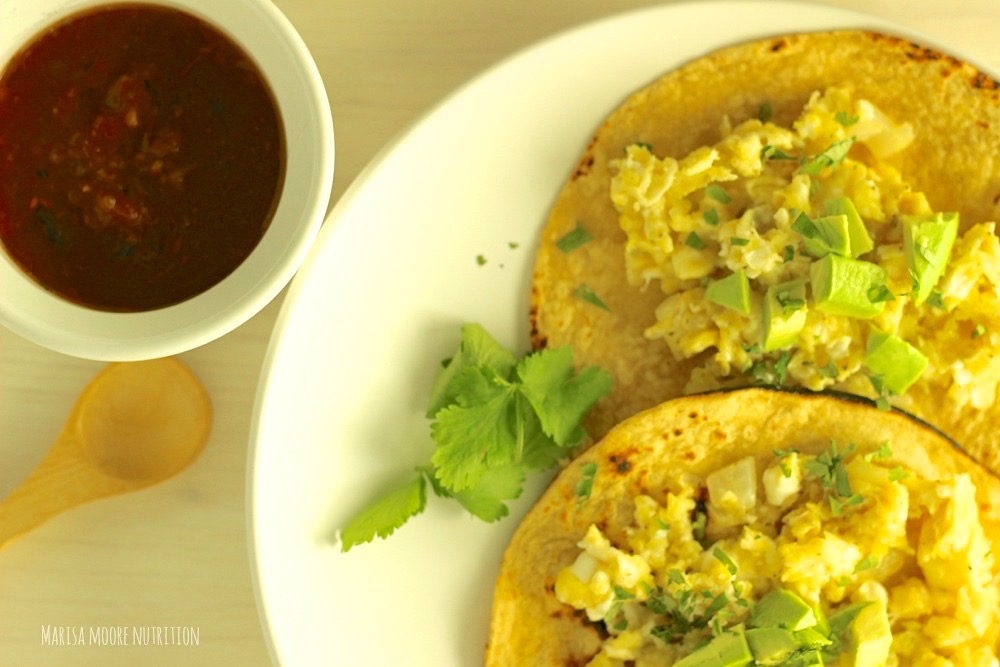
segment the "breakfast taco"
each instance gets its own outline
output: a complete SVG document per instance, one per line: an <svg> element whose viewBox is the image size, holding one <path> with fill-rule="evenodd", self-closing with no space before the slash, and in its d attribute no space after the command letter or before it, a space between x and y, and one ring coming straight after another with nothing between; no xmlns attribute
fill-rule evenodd
<svg viewBox="0 0 1000 667"><path fill-rule="evenodd" d="M1000 245L993 222L1000 219L1000 93L997 82L957 58L890 36L862 30L783 36L727 48L686 64L630 96L600 127L556 201L541 238L533 280L532 343L535 348L573 346L578 363L608 368L616 379L613 394L596 406L586 426L597 437L628 416L675 396L758 383L847 392L899 407L941 428L992 469L1000 470L1000 452L991 442L1000 424L996 392L1000 374Z"/></svg>
<svg viewBox="0 0 1000 667"><path fill-rule="evenodd" d="M997 665L1000 649L1000 480L935 429L897 410L883 411L853 396L751 387L673 399L625 420L563 470L518 527L505 553L497 582L486 664L491 667L533 665L594 666L885 665Z"/></svg>

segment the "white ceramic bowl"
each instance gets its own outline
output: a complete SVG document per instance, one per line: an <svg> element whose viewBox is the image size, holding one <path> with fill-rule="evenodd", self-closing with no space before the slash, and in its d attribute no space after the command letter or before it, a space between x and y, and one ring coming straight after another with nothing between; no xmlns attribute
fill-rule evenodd
<svg viewBox="0 0 1000 667"><path fill-rule="evenodd" d="M332 187L334 164L333 122L323 82L307 48L291 24L269 0L139 0L184 10L214 25L241 46L256 62L275 96L284 128L286 165L280 199L267 232L247 259L231 274L209 290L178 304L156 310L123 313L100 311L76 305L44 289L24 273L0 247L0 323L29 340L62 353L90 359L127 361L161 357L192 349L228 333L256 314L279 293L298 269L324 219ZM98 0L4 0L0 5L0 70L21 47L49 25L84 9L116 3Z"/></svg>

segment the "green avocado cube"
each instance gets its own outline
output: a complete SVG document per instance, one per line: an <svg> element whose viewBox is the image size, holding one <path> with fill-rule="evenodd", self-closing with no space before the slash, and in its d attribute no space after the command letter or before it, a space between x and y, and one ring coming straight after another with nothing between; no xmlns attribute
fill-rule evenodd
<svg viewBox="0 0 1000 667"><path fill-rule="evenodd" d="M750 314L751 309L749 281L743 268L724 278L710 282L705 291L705 297L710 301L745 314Z"/></svg>
<svg viewBox="0 0 1000 667"><path fill-rule="evenodd" d="M764 351L772 351L786 347L796 342L799 334L805 325L807 313L805 281L801 279L795 280L773 285L767 289L764 299L763 311Z"/></svg>
<svg viewBox="0 0 1000 667"><path fill-rule="evenodd" d="M846 215L850 248L850 256L856 258L874 249L874 243L867 229L851 199L847 197L840 197L825 201L825 214L830 215Z"/></svg>
<svg viewBox="0 0 1000 667"><path fill-rule="evenodd" d="M904 393L920 376L928 364L928 359L917 349L899 337L873 328L868 338L866 349L865 364L874 375L880 378L884 386L897 395Z"/></svg>
<svg viewBox="0 0 1000 667"><path fill-rule="evenodd" d="M752 628L765 628L774 627L786 629L792 631L800 631L817 625L817 617L814 608L793 592L783 589L774 589L762 597L756 604L751 611L748 623Z"/></svg>
<svg viewBox="0 0 1000 667"><path fill-rule="evenodd" d="M851 251L848 218L844 215L829 215L817 219L813 221L816 233L813 237L804 237L804 247L807 253L815 257L823 257L831 253L850 257Z"/></svg>
<svg viewBox="0 0 1000 667"><path fill-rule="evenodd" d="M814 306L818 311L862 319L868 319L881 313L885 305L884 301L871 301L876 291L886 286L886 271L872 262L829 254L810 265L810 274Z"/></svg>
<svg viewBox="0 0 1000 667"><path fill-rule="evenodd" d="M741 625L724 631L712 639L705 645L697 649L674 663L674 667L743 667L750 664L754 661L754 657L747 642L745 631Z"/></svg>
<svg viewBox="0 0 1000 667"><path fill-rule="evenodd" d="M918 305L926 300L946 269L957 234L959 218L957 212L915 216L903 216L902 227L905 252L914 284L913 293L914 302Z"/></svg>
<svg viewBox="0 0 1000 667"><path fill-rule="evenodd" d="M801 648L801 644L791 631L776 627L756 628L746 630L746 638L756 665L776 665L783 664L790 655Z"/></svg>
<svg viewBox="0 0 1000 667"><path fill-rule="evenodd" d="M852 659L850 663L855 667L883 667L888 657L892 640L892 634L885 606L880 602L874 602L860 609L849 626L846 634L845 651Z"/></svg>

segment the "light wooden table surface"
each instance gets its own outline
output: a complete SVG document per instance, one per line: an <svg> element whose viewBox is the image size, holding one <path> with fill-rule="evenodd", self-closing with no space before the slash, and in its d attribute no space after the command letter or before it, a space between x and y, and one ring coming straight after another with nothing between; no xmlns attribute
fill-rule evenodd
<svg viewBox="0 0 1000 667"><path fill-rule="evenodd" d="M246 544L245 477L250 422L258 377L268 340L281 303L281 297L234 333L181 356L207 385L215 405L215 429L205 452L191 468L168 482L138 493L87 505L57 518L0 552L0 667L115 665L253 666L270 664L266 642L258 619ZM325 80L335 119L337 150L334 201L378 150L433 105L472 76L520 48L557 31L623 10L660 3L643 0L537 0L529 3L490 0L275 0L307 42ZM66 357L40 348L0 327L0 497L11 491L39 460L56 435L77 394L103 364ZM957 46L978 61L1000 69L1000 43L994 37L1000 22L1000 4L995 0L825 0L827 4L868 11ZM53 646L43 643L42 628L132 628L138 626L197 628L198 646Z"/></svg>

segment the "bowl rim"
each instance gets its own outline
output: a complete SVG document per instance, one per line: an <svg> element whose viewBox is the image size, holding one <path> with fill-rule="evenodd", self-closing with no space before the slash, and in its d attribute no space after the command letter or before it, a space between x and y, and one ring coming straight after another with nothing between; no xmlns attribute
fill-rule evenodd
<svg viewBox="0 0 1000 667"><path fill-rule="evenodd" d="M307 46L292 24L270 0L240 0L208 4L197 0L6 0L0 10L0 72L24 44L53 24L84 10L121 5L153 5L177 9L201 18L236 42L258 65L275 98L284 133L285 163L280 195L268 229L254 250L232 273L211 288L178 304L146 311L113 312L87 308L57 296L26 275L0 245L0 324L36 344L71 356L104 361L131 361L168 356L199 347L236 329L270 303L289 282L302 263L326 217L333 186L335 147L332 111L321 74Z"/></svg>

